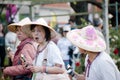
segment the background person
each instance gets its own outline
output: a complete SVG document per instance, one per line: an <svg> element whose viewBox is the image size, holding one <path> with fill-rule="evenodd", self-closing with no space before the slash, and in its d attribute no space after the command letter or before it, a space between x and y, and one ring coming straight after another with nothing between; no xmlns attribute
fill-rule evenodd
<svg viewBox="0 0 120 80"><path fill-rule="evenodd" d="M62 34L62 39L61 37L57 43L57 47L58 46L62 54L62 58L65 64L66 69L67 69L67 65L70 64L70 58L69 51L69 47L73 46L72 45L71 43L66 37L67 32L69 32L71 30L70 25L66 25L62 27L63 30L61 36Z"/></svg>
<svg viewBox="0 0 120 80"><path fill-rule="evenodd" d="M17 50L17 47L19 43L19 41L17 37L16 33L12 32L13 31L8 31L5 36L5 41L6 51L7 49L9 46L13 53L14 52ZM12 62L10 58L9 59L9 66L13 65L12 64ZM8 52L6 52L6 53L7 53Z"/></svg>
<svg viewBox="0 0 120 80"><path fill-rule="evenodd" d="M3 26L4 25L0 24L0 67L3 68L4 66L5 58L6 54L5 49L5 35L3 30Z"/></svg>
<svg viewBox="0 0 120 80"><path fill-rule="evenodd" d="M93 18L93 24L97 30L100 30L98 31L103 32L103 20L99 17L95 18L97 17Z"/></svg>

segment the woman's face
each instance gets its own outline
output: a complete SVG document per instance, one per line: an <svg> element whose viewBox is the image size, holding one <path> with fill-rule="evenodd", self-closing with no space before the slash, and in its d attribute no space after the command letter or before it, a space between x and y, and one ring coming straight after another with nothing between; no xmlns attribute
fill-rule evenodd
<svg viewBox="0 0 120 80"><path fill-rule="evenodd" d="M41 26L35 26L35 27L32 31L32 35L35 41L39 43L43 43L41 42L45 41L45 31L43 27Z"/></svg>
<svg viewBox="0 0 120 80"><path fill-rule="evenodd" d="M17 27L16 29L17 29L16 33L19 40L21 41L29 37L24 33L22 32L21 27Z"/></svg>
<svg viewBox="0 0 120 80"><path fill-rule="evenodd" d="M84 49L80 48L79 47L79 52L82 53L86 54L86 51Z"/></svg>

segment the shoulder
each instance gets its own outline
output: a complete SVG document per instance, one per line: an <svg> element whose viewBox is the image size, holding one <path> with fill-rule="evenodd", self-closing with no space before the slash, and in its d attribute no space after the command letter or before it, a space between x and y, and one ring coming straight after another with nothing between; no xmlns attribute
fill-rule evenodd
<svg viewBox="0 0 120 80"><path fill-rule="evenodd" d="M55 52L60 53L60 51L57 45L52 41L50 41L47 47L50 53L51 52L55 53L57 53Z"/></svg>
<svg viewBox="0 0 120 80"><path fill-rule="evenodd" d="M33 41L29 41L31 42L26 42L23 48L23 49L36 48L37 50L38 43L37 43Z"/></svg>
<svg viewBox="0 0 120 80"><path fill-rule="evenodd" d="M51 40L48 44L48 47L55 48L53 47L57 47L57 45L52 41Z"/></svg>
<svg viewBox="0 0 120 80"><path fill-rule="evenodd" d="M101 62L103 61L104 62L109 62L107 61L111 62L112 60L112 59L109 54L105 52L101 52L99 56L99 60L100 58Z"/></svg>
<svg viewBox="0 0 120 80"><path fill-rule="evenodd" d="M97 63L99 67L100 68L105 71L105 70L112 69L115 67L115 64L111 57L109 56L110 55L105 52L102 52L98 58L97 61Z"/></svg>

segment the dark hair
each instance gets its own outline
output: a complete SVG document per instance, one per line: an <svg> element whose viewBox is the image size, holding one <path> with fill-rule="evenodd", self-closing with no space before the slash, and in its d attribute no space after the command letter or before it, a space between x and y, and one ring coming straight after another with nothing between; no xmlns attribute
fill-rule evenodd
<svg viewBox="0 0 120 80"><path fill-rule="evenodd" d="M30 27L31 32L35 27L37 25L32 24Z"/></svg>
<svg viewBox="0 0 120 80"><path fill-rule="evenodd" d="M49 28L43 26L43 27L45 31L45 35L46 41L49 41L51 38L51 33Z"/></svg>
<svg viewBox="0 0 120 80"><path fill-rule="evenodd" d="M93 24L96 28L97 27L101 24L102 24L102 19L100 18L94 18L93 20Z"/></svg>
<svg viewBox="0 0 120 80"><path fill-rule="evenodd" d="M51 39L51 34L50 29L44 26L42 26L45 32L45 36L47 42L48 41ZM34 29L36 25L31 25L30 30L33 30Z"/></svg>
<svg viewBox="0 0 120 80"><path fill-rule="evenodd" d="M70 18L68 23L73 22L74 23L76 21L72 19L71 20Z"/></svg>

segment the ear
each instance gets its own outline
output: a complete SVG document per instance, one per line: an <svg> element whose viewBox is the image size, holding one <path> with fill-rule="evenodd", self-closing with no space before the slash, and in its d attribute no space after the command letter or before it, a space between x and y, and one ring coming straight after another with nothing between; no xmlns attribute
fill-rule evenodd
<svg viewBox="0 0 120 80"><path fill-rule="evenodd" d="M87 54L89 52L86 50L84 50L84 54Z"/></svg>

